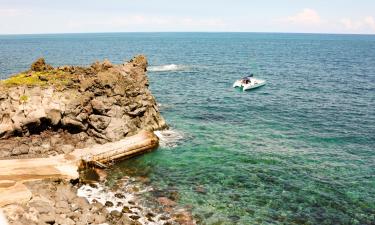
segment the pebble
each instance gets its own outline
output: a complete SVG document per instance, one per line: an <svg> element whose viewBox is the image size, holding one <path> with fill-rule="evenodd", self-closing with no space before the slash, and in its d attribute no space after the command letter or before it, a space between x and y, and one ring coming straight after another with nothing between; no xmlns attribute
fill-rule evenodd
<svg viewBox="0 0 375 225"><path fill-rule="evenodd" d="M104 205L107 207L112 207L115 205L110 201L106 201Z"/></svg>
<svg viewBox="0 0 375 225"><path fill-rule="evenodd" d="M137 220L141 217L137 215L132 215L128 217L134 220Z"/></svg>
<svg viewBox="0 0 375 225"><path fill-rule="evenodd" d="M129 208L128 206L124 206L122 210L123 213L132 213L132 212Z"/></svg>
<svg viewBox="0 0 375 225"><path fill-rule="evenodd" d="M110 216L117 217L121 217L122 215L122 213L116 210L113 210L110 214L112 215Z"/></svg>
<svg viewBox="0 0 375 225"><path fill-rule="evenodd" d="M125 198L125 196L121 193L117 193L116 192L115 197L121 199Z"/></svg>

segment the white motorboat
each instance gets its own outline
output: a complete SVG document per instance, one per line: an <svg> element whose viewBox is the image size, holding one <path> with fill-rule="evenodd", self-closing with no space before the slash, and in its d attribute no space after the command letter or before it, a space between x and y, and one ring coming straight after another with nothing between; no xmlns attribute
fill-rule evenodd
<svg viewBox="0 0 375 225"><path fill-rule="evenodd" d="M234 89L235 87L242 88L243 91L254 89L265 85L267 81L256 78L255 78L251 75L249 76L248 76L236 81L233 85Z"/></svg>

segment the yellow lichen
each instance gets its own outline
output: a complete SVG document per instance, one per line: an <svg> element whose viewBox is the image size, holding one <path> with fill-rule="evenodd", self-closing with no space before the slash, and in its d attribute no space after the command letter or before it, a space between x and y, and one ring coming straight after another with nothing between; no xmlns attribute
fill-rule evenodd
<svg viewBox="0 0 375 225"><path fill-rule="evenodd" d="M18 86L18 85L35 86L44 86L48 85L60 86L64 86L68 85L72 83L72 79L74 76L72 74L57 70L53 70L55 71L37 72L23 72L10 77L7 79L0 81L0 84L2 84L7 87Z"/></svg>
<svg viewBox="0 0 375 225"><path fill-rule="evenodd" d="M20 96L20 100L19 98L20 103L26 103L28 101L29 97L25 95Z"/></svg>

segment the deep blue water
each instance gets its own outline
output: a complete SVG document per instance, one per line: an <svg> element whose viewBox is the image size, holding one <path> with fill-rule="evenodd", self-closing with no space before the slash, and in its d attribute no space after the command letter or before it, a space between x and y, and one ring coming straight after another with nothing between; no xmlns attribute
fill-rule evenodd
<svg viewBox="0 0 375 225"><path fill-rule="evenodd" d="M230 33L124 33L120 34L84 34L0 36L0 76L4 78L13 73L27 69L31 62L42 55L52 65L75 64L89 64L95 60L107 58L117 64L137 54L147 54L150 66L162 66L176 64L176 70L160 71L155 67L148 73L152 91L161 105L162 114L175 132L182 134L184 138L176 147L161 147L156 151L117 165L112 180L130 170L135 174L150 176L153 186L163 190L178 190L180 204L191 206L194 214L202 224L375 224L375 36L355 35ZM242 92L231 87L233 82L251 71L268 82L266 86L250 92Z"/></svg>

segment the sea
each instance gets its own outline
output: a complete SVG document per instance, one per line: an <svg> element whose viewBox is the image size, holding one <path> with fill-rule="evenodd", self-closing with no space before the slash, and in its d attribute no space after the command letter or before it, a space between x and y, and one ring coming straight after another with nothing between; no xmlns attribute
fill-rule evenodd
<svg viewBox="0 0 375 225"><path fill-rule="evenodd" d="M95 33L87 34L0 35L0 76L3 80L12 74L28 69L31 62L41 56L54 66L69 64L78 65L88 65L97 60L108 59L114 63L123 63L138 54L145 54L149 61L148 76L152 93L156 97L160 110L170 127L168 131L157 132L161 139L160 147L155 151L114 165L109 171L109 182L127 175L148 177L150 185L160 193L174 191L177 204L189 208L199 224L238 224L242 225L263 224L375 224L375 35L302 34L274 33ZM255 77L267 80L266 86L246 92L232 87L233 82L252 73Z"/></svg>

